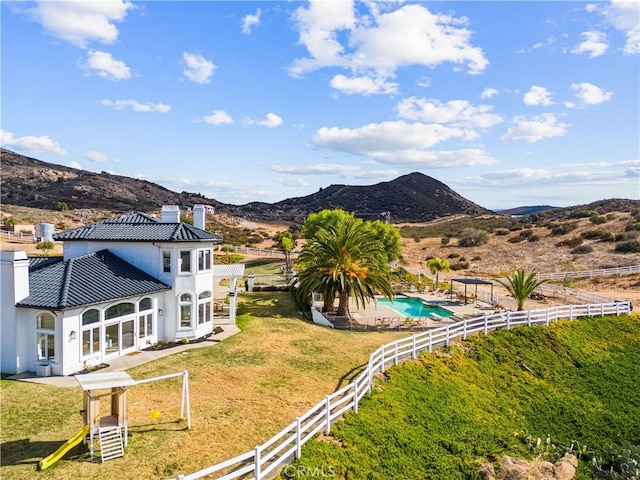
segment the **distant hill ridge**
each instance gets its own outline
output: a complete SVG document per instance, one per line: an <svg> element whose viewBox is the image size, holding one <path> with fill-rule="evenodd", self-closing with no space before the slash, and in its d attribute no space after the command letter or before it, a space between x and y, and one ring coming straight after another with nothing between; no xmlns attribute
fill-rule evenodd
<svg viewBox="0 0 640 480"><path fill-rule="evenodd" d="M97 209L118 213L136 210L152 212L168 204L191 206L199 202L214 206L217 212L256 221L302 223L308 214L327 208L341 208L367 220L388 218L394 223L405 222L409 223L426 222L437 218L460 214L473 215L497 214L468 200L438 180L418 172L401 176L394 180L366 186L331 185L307 196L286 199L276 203L254 202L243 205L226 204L199 194L186 192L178 193L151 182L105 172L95 173L45 162L1 148L2 175L0 181L1 203L58 211L62 202L72 209ZM585 205L563 208L545 206L519 207L500 211L499 214L552 218L561 218L571 212L592 209L601 213L638 207L638 200L608 199Z"/></svg>
<svg viewBox="0 0 640 480"><path fill-rule="evenodd" d="M122 212L133 210L153 211L165 204L192 205L196 203L206 203L214 206L220 212L253 220L270 221L301 222L311 212L316 212L326 208L341 208L367 219L382 218L382 213L388 213L393 222L424 222L438 217L459 214L479 215L493 213L466 199L441 182L421 173L411 173L391 181L369 186L332 185L308 196L287 199L276 203L253 202L241 206L226 204L195 194L174 192L151 182L103 172L95 173L49 163L2 149L1 203L56 210L62 201L71 209L94 208Z"/></svg>

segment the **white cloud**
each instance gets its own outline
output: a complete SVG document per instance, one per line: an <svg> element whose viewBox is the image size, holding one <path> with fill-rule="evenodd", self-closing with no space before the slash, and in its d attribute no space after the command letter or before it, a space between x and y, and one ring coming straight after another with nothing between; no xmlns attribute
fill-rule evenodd
<svg viewBox="0 0 640 480"><path fill-rule="evenodd" d="M398 83L386 83L386 78L366 76L354 77L348 78L340 73L332 78L329 86L346 94L361 94L366 96L374 94L393 94L398 92Z"/></svg>
<svg viewBox="0 0 640 480"><path fill-rule="evenodd" d="M640 5L637 1L621 0L612 0L609 6L604 9L603 13L607 21L616 29L622 32L627 37L623 50L625 54L634 55L640 53L640 23L638 20L640 16Z"/></svg>
<svg viewBox="0 0 640 480"><path fill-rule="evenodd" d="M588 32L584 32L580 35L585 39L578 46L571 50L572 53L577 54L588 54L591 59L603 55L608 48L607 38L605 33L596 31L590 31Z"/></svg>
<svg viewBox="0 0 640 480"><path fill-rule="evenodd" d="M202 56L198 54L186 53L183 53L183 60L186 66L183 72L186 77L191 81L195 83L204 84L210 83L213 72L216 67L213 63Z"/></svg>
<svg viewBox="0 0 640 480"><path fill-rule="evenodd" d="M259 120L248 118L245 119L245 123L249 125L254 125L252 124L263 126L270 128L274 128L279 126L283 124L283 119L279 116L273 113L267 113L265 120Z"/></svg>
<svg viewBox="0 0 640 480"><path fill-rule="evenodd" d="M291 178L287 178L277 179L276 181L280 184L284 186L299 187L304 187L309 186L309 182L303 178L299 177L295 177Z"/></svg>
<svg viewBox="0 0 640 480"><path fill-rule="evenodd" d="M242 34L250 35L253 27L260 24L261 10L259 7L254 15L249 14L244 17L242 21Z"/></svg>
<svg viewBox="0 0 640 480"><path fill-rule="evenodd" d="M455 69L465 68L469 74L482 73L489 63L480 48L470 44L471 32L466 27L468 22L466 18L432 13L422 5L405 5L387 13L379 13L383 9L396 6L394 2L380 3L374 2L364 3L369 9L369 13L358 16L352 1L331 2L311 1L308 7L299 7L293 16L299 35L299 40L307 49L309 56L295 60L289 68L289 74L299 77L309 72L325 67L340 67L349 69L360 83L354 86L352 81L348 86L345 77L334 77L334 86L350 87L350 93L371 94L371 86L365 88L361 86L363 77L371 77L373 85L385 84L380 79L392 78L398 68L414 65L420 65L432 68L444 63L453 63Z"/></svg>
<svg viewBox="0 0 640 480"><path fill-rule="evenodd" d="M533 143L544 139L566 135L567 129L570 125L563 123L559 123L554 115L549 113L536 116L529 120L524 117L515 117L513 121L515 125L502 137L502 141L525 141L529 143Z"/></svg>
<svg viewBox="0 0 640 480"><path fill-rule="evenodd" d="M481 96L480 94L481 99L489 99L493 97L494 96L499 95L499 91L496 89L487 87L482 91Z"/></svg>
<svg viewBox="0 0 640 480"><path fill-rule="evenodd" d="M231 116L223 110L214 110L211 115L203 117L203 121L208 124L213 125L232 124L233 120Z"/></svg>
<svg viewBox="0 0 640 480"><path fill-rule="evenodd" d="M171 110L171 106L166 104L158 103L154 104L149 102L145 103L141 103L135 100L130 99L126 100L118 100L114 101L106 99L101 101L101 105L111 107L117 110L122 110L126 107L130 107L135 112L143 112L166 113Z"/></svg>
<svg viewBox="0 0 640 480"><path fill-rule="evenodd" d="M76 161L72 161L68 163L67 166L72 168L81 170L83 169L81 165L81 164Z"/></svg>
<svg viewBox="0 0 640 480"><path fill-rule="evenodd" d="M613 94L612 92L608 92L590 83L583 82L583 83L572 84L571 89L576 92L576 96L582 104L589 105L596 105L612 99Z"/></svg>
<svg viewBox="0 0 640 480"><path fill-rule="evenodd" d="M60 143L54 141L47 136L26 136L15 138L11 132L0 129L0 144L6 148L14 148L22 151L38 153L50 153L59 156L67 156L68 152L63 149L59 144Z"/></svg>
<svg viewBox="0 0 640 480"><path fill-rule="evenodd" d="M358 166L328 163L316 164L300 166L283 166L275 165L271 167L272 170L281 173L300 175L329 175L347 179L351 179L356 178L360 179L381 178L387 178L395 176L398 174L397 170L365 170Z"/></svg>
<svg viewBox="0 0 640 480"><path fill-rule="evenodd" d="M444 103L436 99L426 99L414 97L401 100L395 107L400 117L406 119L445 124L449 124L456 127L479 128L487 128L503 122L503 118L499 115L492 113L493 106L485 105L474 106L465 100L454 100Z"/></svg>
<svg viewBox="0 0 640 480"><path fill-rule="evenodd" d="M107 154L100 152L94 150L85 152L84 158L93 162L99 163L110 162L120 162L120 160L116 158L110 158Z"/></svg>
<svg viewBox="0 0 640 480"><path fill-rule="evenodd" d="M99 77L111 80L117 81L131 78L131 73L130 69L123 61L115 60L110 53L99 51L88 51L86 61L79 62L79 66L87 70L92 70L96 72Z"/></svg>
<svg viewBox="0 0 640 480"><path fill-rule="evenodd" d="M102 1L67 0L63 1L38 1L35 7L26 10L30 17L41 24L48 34L85 49L88 43L94 41L105 44L112 44L118 38L118 30L115 23L124 19L128 11L135 8L132 2L120 0Z"/></svg>
<svg viewBox="0 0 640 480"><path fill-rule="evenodd" d="M438 143L453 139L467 140L475 137L468 130L448 127L436 124L408 123L403 121L372 124L354 129L332 127L319 129L312 138L317 147L357 155L369 157L379 162L396 165L434 167L445 167L469 165L484 165L495 163L495 160L480 150L474 149L437 152L427 150Z"/></svg>
<svg viewBox="0 0 640 480"><path fill-rule="evenodd" d="M526 93L523 98L524 103L529 106L536 106L540 105L545 106L554 105L550 92L546 88L537 86L532 86L529 92Z"/></svg>

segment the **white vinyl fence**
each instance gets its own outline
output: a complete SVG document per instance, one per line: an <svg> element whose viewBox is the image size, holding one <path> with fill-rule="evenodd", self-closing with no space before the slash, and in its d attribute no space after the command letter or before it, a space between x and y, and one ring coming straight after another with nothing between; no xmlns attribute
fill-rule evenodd
<svg viewBox="0 0 640 480"><path fill-rule="evenodd" d="M332 424L351 409L357 414L360 401L372 388L375 374L408 359L415 359L421 351L431 351L435 348L448 345L456 339L464 339L473 333L487 333L496 329L538 324L548 326L550 322L566 319L572 320L587 316L621 315L631 311L631 302L613 302L602 304L568 305L542 309L516 312L508 311L480 316L420 333L383 345L370 355L367 367L348 385L332 393L269 440L250 451L191 474L178 476L176 480L192 480L210 476L219 480L246 478L260 480L274 476L279 470L294 459L300 458L302 446L320 433L329 434Z"/></svg>
<svg viewBox="0 0 640 480"><path fill-rule="evenodd" d="M640 265L632 265L634 266L617 267L605 269L566 272L548 273L539 273L536 277L540 280L544 279L557 280L562 280L566 278L589 278L605 276L628 275L626 274L640 273Z"/></svg>

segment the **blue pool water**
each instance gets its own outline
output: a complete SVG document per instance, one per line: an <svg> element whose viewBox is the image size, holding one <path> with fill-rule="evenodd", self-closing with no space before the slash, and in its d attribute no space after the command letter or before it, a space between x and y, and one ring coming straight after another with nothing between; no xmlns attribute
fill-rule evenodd
<svg viewBox="0 0 640 480"><path fill-rule="evenodd" d="M448 317L454 314L451 311L437 306L428 306L424 304L422 300L418 298L398 297L392 302L385 298L378 298L376 304L389 307L397 311L404 317L428 317L432 312L442 317Z"/></svg>

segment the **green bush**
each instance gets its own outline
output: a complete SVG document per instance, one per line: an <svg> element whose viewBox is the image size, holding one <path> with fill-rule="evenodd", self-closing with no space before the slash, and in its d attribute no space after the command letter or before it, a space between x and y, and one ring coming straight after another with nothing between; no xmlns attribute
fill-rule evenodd
<svg viewBox="0 0 640 480"><path fill-rule="evenodd" d="M584 240L582 237L579 236L568 239L566 239L562 241L557 243L556 246L559 246L576 247L582 244Z"/></svg>
<svg viewBox="0 0 640 480"><path fill-rule="evenodd" d="M574 230L578 227L578 224L574 222L564 222L566 223L556 224L550 226L552 235L559 236L567 234Z"/></svg>
<svg viewBox="0 0 640 480"><path fill-rule="evenodd" d="M471 228L467 228L462 231L458 237L458 245L461 247L472 247L481 245L487 243L489 239L489 234L486 230Z"/></svg>
<svg viewBox="0 0 640 480"><path fill-rule="evenodd" d="M634 240L623 242L616 244L615 249L615 253L640 253L640 241Z"/></svg>
<svg viewBox="0 0 640 480"><path fill-rule="evenodd" d="M588 245L581 245L571 250L572 255L573 254L586 254L591 253L595 250L592 246Z"/></svg>

